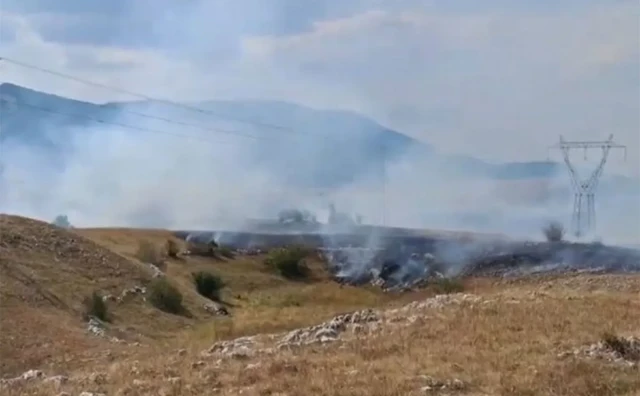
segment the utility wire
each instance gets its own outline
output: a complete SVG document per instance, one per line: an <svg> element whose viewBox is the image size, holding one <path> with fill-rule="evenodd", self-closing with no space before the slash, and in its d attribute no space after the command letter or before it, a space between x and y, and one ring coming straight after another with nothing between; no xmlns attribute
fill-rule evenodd
<svg viewBox="0 0 640 396"><path fill-rule="evenodd" d="M50 69L34 65L21 61L6 57L0 56L0 60L17 66L34 70L78 82L84 84L126 94L132 96L189 110L204 114L206 114L221 118L225 118L236 122L248 124L261 127L279 130L283 132L295 134L296 132L286 127L273 124L250 120L246 120L235 118L222 114L177 102L165 99L157 98L144 94L131 91L126 89L88 80Z"/></svg>
<svg viewBox="0 0 640 396"><path fill-rule="evenodd" d="M189 110L202 114L206 114L240 123L269 128L296 135L301 136L289 128L282 126L250 120L244 120L235 118L222 114L177 102L153 97L148 95L117 87L84 79L50 69L30 64L22 61L0 56L0 60L17 66L38 71L88 85L126 94L132 96L155 102L167 104L172 106ZM188 135L140 127L123 123L111 122L84 115L63 113L50 109L23 103L16 103L16 105L44 112L72 117L82 118L103 124L118 126L129 129L169 135L209 142L234 144L231 142L217 141ZM203 130L229 134L257 140L278 140L273 138L264 138L235 131L213 128L157 116L146 114L120 108L120 111L138 116L162 121L179 125L194 127ZM386 219L385 185L386 183L385 158L382 165L383 189L383 224Z"/></svg>
<svg viewBox="0 0 640 396"><path fill-rule="evenodd" d="M214 144L237 144L236 142L216 140L185 134L176 133L168 131L146 128L129 124L116 122L108 121L82 114L64 113L59 111L22 102L18 101L14 102L17 107L22 107L47 113L60 115L68 117L84 119L98 123L108 125L118 126L123 128L147 132L162 134L184 138L202 141Z"/></svg>

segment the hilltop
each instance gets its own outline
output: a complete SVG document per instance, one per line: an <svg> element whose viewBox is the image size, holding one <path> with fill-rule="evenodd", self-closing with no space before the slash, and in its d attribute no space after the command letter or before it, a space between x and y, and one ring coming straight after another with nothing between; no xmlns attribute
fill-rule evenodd
<svg viewBox="0 0 640 396"><path fill-rule="evenodd" d="M219 250L211 257L180 254L177 258L164 257L161 272L138 259L141 241L160 248L173 236L166 230L109 229L62 230L36 220L4 215L0 219L0 325L3 335L0 344L2 358L0 393L9 395L92 394L118 395L137 394L188 395L371 395L375 396L440 394L463 395L638 395L640 390L640 345L638 329L640 278L633 274L603 275L547 275L513 278L468 278L433 284L402 293L384 292L378 287L340 285L333 281L321 259L313 255L307 257L310 272L305 280L290 280L265 265L265 253ZM164 313L150 303L148 287L156 276L169 281L182 293L185 311L179 314ZM205 270L219 275L226 285L217 304L224 305L226 313L213 312L204 307L213 302L196 293L190 273ZM105 297L112 319L99 331L88 329L83 316L82 299L95 290ZM173 240L183 253L187 247L179 240Z"/></svg>

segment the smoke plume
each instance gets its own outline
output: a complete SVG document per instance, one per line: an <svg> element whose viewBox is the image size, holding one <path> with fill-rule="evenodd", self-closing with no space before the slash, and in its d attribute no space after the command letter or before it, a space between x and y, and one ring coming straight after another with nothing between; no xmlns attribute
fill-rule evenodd
<svg viewBox="0 0 640 396"><path fill-rule="evenodd" d="M360 131L319 126L317 133L300 136L299 130L279 131L261 124L292 118L282 103L251 102L254 109L264 105L264 114L252 113L256 123L241 122L239 113L225 118L165 104L129 101L137 98L14 67L7 64L5 78L16 83L53 92L73 92L97 101L128 100L128 105L111 105L108 122L72 123L63 116L39 129L46 131L46 143L19 138L2 140L2 173L0 203L2 210L51 221L63 213L77 227L105 226L159 227L190 230L252 229L256 219L275 219L280 209L297 208L311 211L324 223L330 203L351 216L361 215L365 224L434 230L469 231L504 235L513 238L543 238L540 228L554 219L569 227L572 199L568 175L523 179L498 179L483 175L472 162L460 163L437 148L414 147L378 163L364 159ZM28 56L49 67L74 64L83 76L160 97L175 91L175 100L206 109L209 99L275 99L305 97L304 103L321 112L329 108L379 109L382 116L374 121L385 122L393 109L383 109L364 89L339 78L330 84L312 57L294 73L276 64L262 70L247 61L235 62L237 52L262 53L270 49L268 40L238 40L244 36L257 36L275 31L283 34L301 30L299 23L307 22L283 2L251 2L253 7L226 4L224 10L211 2L197 1L177 6L163 3L126 8L135 29L124 23L107 24L100 41L125 40L127 47L119 52L114 48L91 59L53 44L9 7L3 10L14 40L1 47L7 55ZM598 234L607 242L640 244L640 188L635 184L629 193L604 180L598 195ZM306 10L322 19L345 18L356 12L329 2ZM333 184L316 182L327 173L336 174L345 166L360 165L362 171ZM148 65L144 72L157 77L145 86L145 73L132 73L127 81L116 80L117 71L131 64ZM464 250L443 248L437 253L453 263L463 261ZM180 125L133 115L131 110L184 123ZM155 47L158 51L133 57L135 45ZM379 245L381 236L372 231L365 246L373 248ZM179 59L161 68L154 67L156 58ZM337 147L353 154L340 159L333 155ZM544 153L550 142L540 140L535 152ZM212 131L239 131L259 139ZM117 124L135 125L139 130L124 129ZM365 15L376 22L383 14ZM114 64L99 59L111 55ZM21 54L17 42L29 50ZM468 127L468 134L476 136L475 128ZM29 117L28 111L23 109L19 116ZM177 19L179 29L169 29ZM368 257L350 260L369 262ZM210 76L195 71L210 70ZM374 23L364 17L361 24ZM59 153L51 156L51 146ZM333 246L329 235L326 246Z"/></svg>

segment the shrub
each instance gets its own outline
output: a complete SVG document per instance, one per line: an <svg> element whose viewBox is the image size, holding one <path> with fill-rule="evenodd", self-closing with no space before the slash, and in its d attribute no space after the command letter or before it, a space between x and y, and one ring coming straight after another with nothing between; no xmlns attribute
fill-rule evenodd
<svg viewBox="0 0 640 396"><path fill-rule="evenodd" d="M187 243L187 247L189 254L194 255L206 257L215 257L218 246L215 241L211 241L207 243L188 241Z"/></svg>
<svg viewBox="0 0 640 396"><path fill-rule="evenodd" d="M222 280L219 276L209 272L201 271L199 272L192 273L193 282L199 294L205 297L216 301L220 299L220 295L221 289L225 286Z"/></svg>
<svg viewBox="0 0 640 396"><path fill-rule="evenodd" d="M149 284L149 300L152 305L165 312L176 314L181 313L183 309L182 302L183 297L179 290L164 278L156 278Z"/></svg>
<svg viewBox="0 0 640 396"><path fill-rule="evenodd" d="M438 294L448 294L459 293L463 292L465 288L463 283L459 279L453 278L441 278L435 281L435 287Z"/></svg>
<svg viewBox="0 0 640 396"><path fill-rule="evenodd" d="M265 264L277 271L282 276L289 279L302 279L308 277L310 271L304 260L309 253L307 249L300 247L291 247L289 248L281 248L270 251L265 261Z"/></svg>
<svg viewBox="0 0 640 396"><path fill-rule="evenodd" d="M234 258L234 253L232 249L226 246L219 246L217 250L217 253L222 257L228 258L230 259Z"/></svg>
<svg viewBox="0 0 640 396"><path fill-rule="evenodd" d="M605 332L602 336L602 340L606 347L612 351L617 353L625 359L630 360L640 360L640 349L637 347L629 340L609 332Z"/></svg>
<svg viewBox="0 0 640 396"><path fill-rule="evenodd" d="M162 268L164 264L161 253L157 247L148 241L141 241L138 246L137 251L135 255L136 258L144 263L156 265L158 268Z"/></svg>
<svg viewBox="0 0 640 396"><path fill-rule="evenodd" d="M172 239L168 239L166 242L165 247L167 256L171 258L177 258L178 255L180 251L180 249L176 241Z"/></svg>
<svg viewBox="0 0 640 396"><path fill-rule="evenodd" d="M548 242L559 242L563 240L565 232L563 225L557 222L551 222L542 230Z"/></svg>
<svg viewBox="0 0 640 396"><path fill-rule="evenodd" d="M94 291L90 297L85 298L83 303L84 307L84 315L85 321L92 317L94 317L102 321L108 321L108 309L106 304L102 297L98 293Z"/></svg>
<svg viewBox="0 0 640 396"><path fill-rule="evenodd" d="M68 229L72 228L72 226L68 219L69 218L65 215L58 215L54 220L52 223L54 225L61 228Z"/></svg>

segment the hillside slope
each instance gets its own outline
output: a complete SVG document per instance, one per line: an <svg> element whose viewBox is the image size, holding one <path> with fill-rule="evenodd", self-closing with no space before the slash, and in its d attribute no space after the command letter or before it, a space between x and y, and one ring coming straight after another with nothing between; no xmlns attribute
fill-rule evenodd
<svg viewBox="0 0 640 396"><path fill-rule="evenodd" d="M344 288L330 280L324 268L316 261L312 261L313 278L308 282L292 282L265 268L263 256L239 256L230 258L182 257L175 259L164 258L164 277L183 294L184 313L179 315L162 312L147 302L148 292L130 293L135 288L147 288L155 272L135 258L141 241L148 242L160 250L171 236L170 231L123 229L79 229L67 231L36 220L0 214L0 358L0 378L10 377L30 369L71 372L85 366L134 356L149 348L160 347L171 340L201 338L207 340L232 337L266 331L280 331L311 324L319 318L328 318L341 311L361 308L397 298L407 299L411 296L387 296L378 291L354 288ZM207 309L211 301L199 295L193 285L192 272L205 271L218 274L226 284L223 295L223 301L233 318L219 317ZM95 291L104 296L125 297L121 300L107 299L110 321L104 325L105 336L97 336L89 331L84 316L83 300ZM310 306L314 308L314 316L308 315Z"/></svg>
<svg viewBox="0 0 640 396"><path fill-rule="evenodd" d="M44 363L51 367L65 367L69 362L79 366L82 361L70 362L67 353L73 350L90 350L100 348L105 341L89 335L82 320L84 299L94 291L117 295L121 294L125 289L147 283L151 275L145 268L82 237L40 222L24 218L2 215L0 221L0 325L2 332L0 343L0 353L3 357L0 364L0 371L4 374L15 372L25 364L40 365ZM123 316L142 319L151 313L142 305L133 302L113 311L115 323Z"/></svg>
<svg viewBox="0 0 640 396"><path fill-rule="evenodd" d="M163 313L144 300L147 295L134 295L122 303L108 303L113 320L107 325L105 338L89 333L82 318L81 300L94 290L118 296L124 288L145 285L153 278L147 266L133 258L141 240L159 247L171 236L167 230L85 229L65 231L34 220L4 215L0 217L0 394L15 396L94 392L110 395L162 394L167 395L251 395L388 396L436 394L467 395L495 395L632 396L640 394L640 344L638 327L640 279L636 274L530 276L517 279L475 278L433 283L424 288L404 293L385 293L373 286L353 287L334 283L316 256L307 257L312 274L305 281L289 281L265 265L263 255L203 257L184 255L166 261L164 276L182 292L188 316ZM191 273L202 270L218 274L226 284L221 299L231 316L210 315L202 305L209 301L197 294L191 281ZM7 380L34 368L27 375Z"/></svg>
<svg viewBox="0 0 640 396"><path fill-rule="evenodd" d="M148 349L116 362L97 364L69 374L68 381L59 385L50 380L19 380L7 387L7 395L47 395L62 391L78 394L84 391L112 394L218 395L419 396L423 395L634 396L640 395L640 334L637 321L640 309L636 296L640 290L640 278L631 276L573 276L552 279L536 278L511 282L476 281L467 285L469 292L437 296L379 309L371 309L338 316L326 322L316 314L315 326L272 334L254 333L250 336L221 342L211 331L206 338L198 331L189 333L175 342ZM43 374L45 378L61 373L52 371ZM313 316L315 311L307 309L306 316Z"/></svg>

